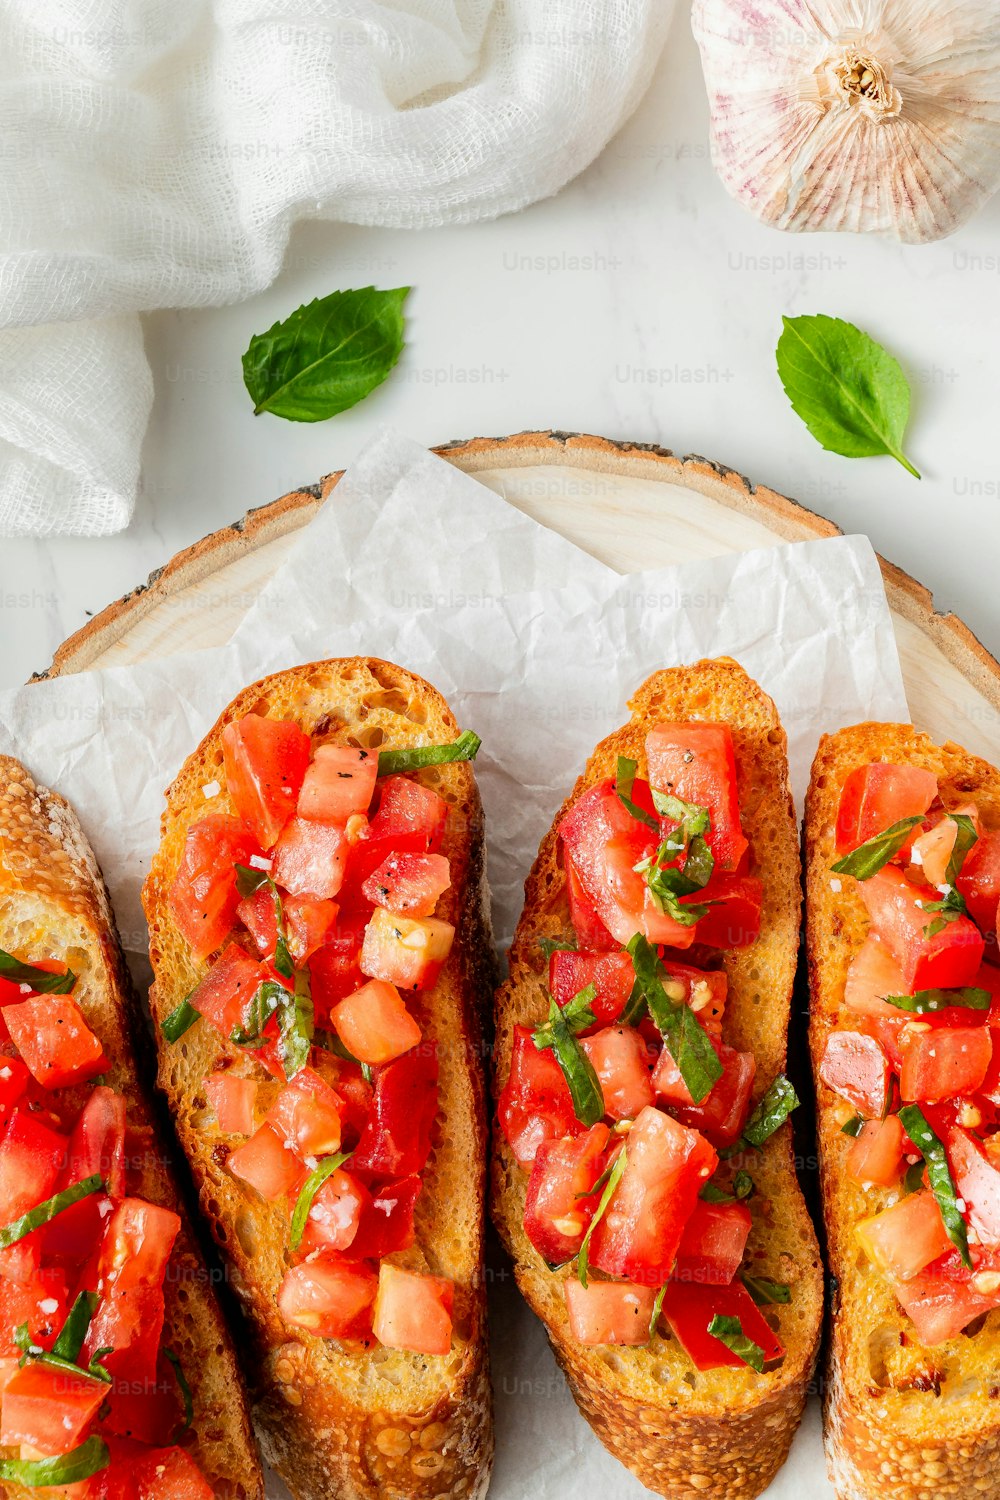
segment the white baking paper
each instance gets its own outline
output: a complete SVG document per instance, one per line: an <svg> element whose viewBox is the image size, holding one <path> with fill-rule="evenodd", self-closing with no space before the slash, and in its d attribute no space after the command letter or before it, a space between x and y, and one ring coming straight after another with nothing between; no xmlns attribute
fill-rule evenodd
<svg viewBox="0 0 1000 1500"><path fill-rule="evenodd" d="M544 830L596 741L625 719L629 694L652 670L712 655L731 654L774 696L788 732L795 790L801 798L819 734L865 718L907 719L908 711L878 564L865 537L797 543L623 578L470 478L400 436L385 431L370 444L300 539L227 646L144 665L56 678L0 695L0 750L20 757L39 780L59 788L76 806L108 879L125 946L134 955L146 948L139 893L157 837L163 789L228 701L248 682L272 670L328 656L362 653L388 658L425 676L448 697L463 727L474 728L485 741L477 765L487 818L489 871L498 941L505 947L518 915L522 884ZM606 1453L574 1407L538 1325L520 1301L498 1251L491 1258L498 1455L493 1500L577 1500L582 1495L627 1500L643 1488ZM827 1495L817 1415L811 1411L788 1464L767 1494L774 1500Z"/></svg>

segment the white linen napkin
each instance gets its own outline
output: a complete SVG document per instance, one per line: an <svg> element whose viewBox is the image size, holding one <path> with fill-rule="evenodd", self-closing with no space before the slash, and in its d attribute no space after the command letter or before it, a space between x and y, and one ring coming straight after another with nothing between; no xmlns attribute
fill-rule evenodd
<svg viewBox="0 0 1000 1500"><path fill-rule="evenodd" d="M153 396L137 313L158 308L220 304L252 296L276 277L293 222L304 217L413 228L491 218L552 194L590 163L636 106L649 81L669 24L674 0L4 0L0 16L0 534L108 534L129 524L138 483L139 451Z"/></svg>

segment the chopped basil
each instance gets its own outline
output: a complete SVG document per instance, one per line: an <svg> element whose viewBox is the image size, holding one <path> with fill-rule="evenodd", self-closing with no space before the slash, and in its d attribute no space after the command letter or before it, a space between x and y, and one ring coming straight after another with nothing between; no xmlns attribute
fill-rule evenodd
<svg viewBox="0 0 1000 1500"><path fill-rule="evenodd" d="M614 1160L598 1182L604 1180L604 1188L597 1207L588 1227L576 1259L577 1277L585 1289L588 1284L588 1258L589 1244L594 1231L606 1212L623 1174L627 1158L627 1146L623 1145ZM591 1191L596 1191L597 1183Z"/></svg>
<svg viewBox="0 0 1000 1500"><path fill-rule="evenodd" d="M726 1346L740 1359L759 1373L763 1373L764 1363L764 1354L761 1347L744 1334L739 1317L715 1314L708 1326L707 1332Z"/></svg>
<svg viewBox="0 0 1000 1500"><path fill-rule="evenodd" d="M653 947L642 934L636 933L625 947L632 959L637 984L641 989L652 1018L664 1039L665 1044L678 1069L694 1103L701 1103L721 1076L723 1069L711 1040L687 1003L674 1004L668 996L663 984L666 973Z"/></svg>
<svg viewBox="0 0 1000 1500"><path fill-rule="evenodd" d="M735 1195L723 1189L710 1180L704 1184L698 1196L707 1203L718 1204L735 1202Z"/></svg>
<svg viewBox="0 0 1000 1500"><path fill-rule="evenodd" d="M276 933L274 965L278 973L289 979L294 975L294 965L288 946L282 899L277 886L269 872L236 863L236 889L245 899L265 886L269 888L274 906Z"/></svg>
<svg viewBox="0 0 1000 1500"><path fill-rule="evenodd" d="M918 1190L923 1186L923 1182L926 1164L921 1156L919 1160L909 1165L903 1180L903 1187L904 1195L908 1195Z"/></svg>
<svg viewBox="0 0 1000 1500"><path fill-rule="evenodd" d="M645 994L639 981L635 980L628 999L618 1019L617 1025L637 1027L648 1010Z"/></svg>
<svg viewBox="0 0 1000 1500"><path fill-rule="evenodd" d="M245 1025L232 1027L230 1039L235 1045L256 1049L265 1045L264 1031L269 1020L287 1000L290 994L287 987L273 980L267 980L262 983L250 999L245 1016Z"/></svg>
<svg viewBox="0 0 1000 1500"><path fill-rule="evenodd" d="M799 1107L800 1102L790 1081L783 1075L778 1075L759 1102L749 1119L743 1133L742 1140L757 1149L784 1124L794 1109Z"/></svg>
<svg viewBox="0 0 1000 1500"><path fill-rule="evenodd" d="M0 1480L30 1488L66 1486L84 1480L106 1468L110 1462L109 1450L104 1441L95 1435L68 1453L57 1457L34 1460L22 1460L8 1459L0 1461Z"/></svg>
<svg viewBox="0 0 1000 1500"><path fill-rule="evenodd" d="M63 1211L87 1196L105 1190L105 1183L100 1174L94 1174L62 1190L33 1208L12 1222L0 1228L0 1249L4 1249L24 1238L38 1228L48 1223Z"/></svg>
<svg viewBox="0 0 1000 1500"><path fill-rule="evenodd" d="M946 882L953 886L957 883L957 879L967 855L978 840L978 836L973 821L969 816L957 812L947 815L956 825L957 830L955 842L946 872Z"/></svg>
<svg viewBox="0 0 1000 1500"><path fill-rule="evenodd" d="M915 815L901 820L859 846L832 866L833 873L846 874L863 881L872 877L899 852L914 827L923 821L922 815Z"/></svg>
<svg viewBox="0 0 1000 1500"><path fill-rule="evenodd" d="M174 1369L175 1376L182 1396L184 1416L182 1431L186 1430L192 1426L194 1414L193 1399L191 1389L183 1370L179 1357L172 1349L164 1348L163 1353Z"/></svg>
<svg viewBox="0 0 1000 1500"><path fill-rule="evenodd" d="M591 1005L596 997L596 987L592 982L572 997L565 1007L560 1007L560 1014L565 1024L574 1035L593 1025L596 1019ZM554 1046L554 1037L548 1025L536 1029L533 1036L536 1047L543 1048Z"/></svg>
<svg viewBox="0 0 1000 1500"><path fill-rule="evenodd" d="M750 1174L741 1169L736 1172L732 1181L732 1191L726 1191L711 1180L704 1184L699 1195L706 1202L718 1204L746 1200L754 1194L755 1186Z"/></svg>
<svg viewBox="0 0 1000 1500"><path fill-rule="evenodd" d="M553 953L559 951L573 952L578 951L576 938L574 934L569 940L540 937L537 941L537 945L541 950L546 961L550 960Z"/></svg>
<svg viewBox="0 0 1000 1500"><path fill-rule="evenodd" d="M460 734L457 740L451 743L380 752L378 760L378 776L408 772L431 766L475 759L482 742L474 732L467 730Z"/></svg>
<svg viewBox="0 0 1000 1500"><path fill-rule="evenodd" d="M75 1357L71 1358L65 1357L57 1353L55 1347L50 1353L33 1341L27 1322L15 1328L14 1339L18 1348L22 1350L20 1365L24 1366L29 1360L49 1366L77 1376L88 1376L108 1384L112 1383L112 1376L94 1359L87 1368L80 1367Z"/></svg>
<svg viewBox="0 0 1000 1500"><path fill-rule="evenodd" d="M73 1362L77 1361L87 1333L98 1299L96 1293L83 1291L77 1297L52 1348L52 1353L60 1358Z"/></svg>
<svg viewBox="0 0 1000 1500"><path fill-rule="evenodd" d="M550 1047L568 1085L576 1116L584 1125L592 1126L604 1118L605 1104L600 1082L590 1061L571 1030L554 999L550 999L548 1023L534 1034L535 1045L541 1050Z"/></svg>
<svg viewBox="0 0 1000 1500"><path fill-rule="evenodd" d="M308 970L301 970L295 974L295 989L288 1002L284 1004L279 1013L279 1029L278 1048L287 1080L293 1078L309 1061L315 1024L314 1011Z"/></svg>
<svg viewBox="0 0 1000 1500"><path fill-rule="evenodd" d="M862 1116L856 1114L841 1127L841 1132L855 1138L861 1134L865 1122Z"/></svg>
<svg viewBox="0 0 1000 1500"><path fill-rule="evenodd" d="M744 1286L757 1305L786 1304L790 1302L790 1287L786 1284L780 1283L765 1277L755 1277L745 1273L741 1277Z"/></svg>
<svg viewBox="0 0 1000 1500"><path fill-rule="evenodd" d="M245 899L256 893L269 879L269 871L235 863L237 890L240 896Z"/></svg>
<svg viewBox="0 0 1000 1500"><path fill-rule="evenodd" d="M638 806L631 798L637 769L637 761L620 755L617 762L615 790L619 799L631 815L655 831L659 831L660 824L657 818Z"/></svg>
<svg viewBox="0 0 1000 1500"><path fill-rule="evenodd" d="M651 1342L657 1330L657 1326L661 1315L664 1298L668 1283L664 1283L658 1290L655 1297L649 1324L649 1342Z"/></svg>
<svg viewBox="0 0 1000 1500"><path fill-rule="evenodd" d="M663 816L675 819L678 826L668 837L668 842L673 842L676 851L680 852L697 837L707 834L711 828L710 816L707 808L686 802L671 794L658 791L654 789L652 795L654 805Z"/></svg>
<svg viewBox="0 0 1000 1500"><path fill-rule="evenodd" d="M672 863L678 856L678 849L667 841L661 844L654 855L639 861L634 867L637 873L645 874L647 887L658 909L668 915L681 926L693 926L707 913L709 903L688 903L682 906L680 898L694 894L707 884L714 866L714 859L704 839L698 834L688 847L683 868Z"/></svg>
<svg viewBox="0 0 1000 1500"><path fill-rule="evenodd" d="M922 911L939 914L923 930L924 939L931 939L940 933L951 923L969 914L964 896L952 885L939 901L921 902Z"/></svg>
<svg viewBox="0 0 1000 1500"><path fill-rule="evenodd" d="M957 1205L958 1198L944 1146L927 1121L921 1109L915 1105L906 1105L899 1110L899 1118L907 1135L923 1156L930 1187L934 1194L949 1238L959 1251L964 1266L972 1268L965 1221Z"/></svg>
<svg viewBox="0 0 1000 1500"><path fill-rule="evenodd" d="M55 973L18 960L0 948L0 977L18 985L28 984L36 994L65 994L70 992L75 985L77 976L69 970L63 973Z"/></svg>
<svg viewBox="0 0 1000 1500"><path fill-rule="evenodd" d="M373 1071L370 1064L361 1062L343 1043L336 1033L323 1030L314 1030L313 1045L330 1052L346 1061L359 1067L365 1079L370 1085L373 1081Z"/></svg>
<svg viewBox="0 0 1000 1500"><path fill-rule="evenodd" d="M200 1012L190 1004L189 998L185 998L164 1020L161 1024L161 1031L166 1040L170 1043L176 1042L200 1017Z"/></svg>
<svg viewBox="0 0 1000 1500"><path fill-rule="evenodd" d="M918 991L912 995L887 995L883 998L888 1003L907 1012L924 1014L952 1007L966 1008L979 1011L989 1010L992 1000L989 990L974 987L967 987L954 990L931 989Z"/></svg>
<svg viewBox="0 0 1000 1500"><path fill-rule="evenodd" d="M297 1251L301 1243L313 1202L319 1189L328 1178L346 1162L352 1153L346 1152L330 1156L322 1160L309 1176L302 1188L296 1201L291 1220L290 1237L289 1243L292 1251Z"/></svg>
<svg viewBox="0 0 1000 1500"><path fill-rule="evenodd" d="M752 1196L755 1191L755 1186L752 1178L749 1173L741 1169L736 1172L733 1182L734 1192L737 1200L743 1200Z"/></svg>

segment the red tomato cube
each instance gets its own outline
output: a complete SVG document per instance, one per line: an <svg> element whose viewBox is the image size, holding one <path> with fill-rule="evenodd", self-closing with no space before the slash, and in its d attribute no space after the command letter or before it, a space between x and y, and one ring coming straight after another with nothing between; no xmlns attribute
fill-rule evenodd
<svg viewBox="0 0 1000 1500"><path fill-rule="evenodd" d="M19 1107L14 1113L0 1143L0 1222L9 1223L54 1194L66 1157L68 1142L66 1137L50 1129L26 1110Z"/></svg>
<svg viewBox="0 0 1000 1500"><path fill-rule="evenodd" d="M165 1313L163 1288L144 1285L128 1286L113 1285L100 1299L84 1341L82 1357L89 1362L100 1348L108 1351L104 1358L108 1370L118 1382L135 1384L136 1390L130 1394L139 1394L145 1385L155 1385Z"/></svg>
<svg viewBox="0 0 1000 1500"><path fill-rule="evenodd" d="M247 1006L266 976L260 964L235 943L230 943L205 975L188 998L191 1005L228 1040L233 1029L243 1023Z"/></svg>
<svg viewBox="0 0 1000 1500"><path fill-rule="evenodd" d="M528 1238L545 1260L558 1265L578 1252L600 1197L592 1191L603 1170L603 1157L610 1135L607 1125L597 1124L584 1134L541 1142L536 1152L526 1192L524 1226Z"/></svg>
<svg viewBox="0 0 1000 1500"><path fill-rule="evenodd" d="M130 1196L117 1206L106 1223L98 1259L98 1279L108 1287L120 1289L138 1286L158 1288L162 1285L174 1243L181 1227L180 1217L172 1210Z"/></svg>
<svg viewBox="0 0 1000 1500"><path fill-rule="evenodd" d="M360 962L361 972L371 978L387 981L404 990L428 989L432 987L451 950L455 930L452 924L433 918L415 919L398 916L382 908L376 908L365 930Z"/></svg>
<svg viewBox="0 0 1000 1500"><path fill-rule="evenodd" d="M0 1443L12 1446L26 1444L43 1454L54 1456L66 1453L78 1445L84 1432L106 1395L107 1387L104 1382L81 1373L77 1375L38 1361L29 1361L13 1375L3 1391L0 1421Z"/></svg>
<svg viewBox="0 0 1000 1500"><path fill-rule="evenodd" d="M261 848L239 819L219 814L211 814L188 827L181 863L168 897L171 914L181 934L188 942L196 959L205 959L221 945L234 926L240 899L236 884L236 864L248 865L251 857L262 856Z"/></svg>
<svg viewBox="0 0 1000 1500"><path fill-rule="evenodd" d="M968 1273L960 1280L963 1269L956 1264L959 1257L952 1252L908 1280L893 1282L893 1290L904 1311L913 1323L920 1342L926 1347L931 1348L954 1337L974 1319L1000 1305L1000 1290L989 1293L979 1292Z"/></svg>
<svg viewBox="0 0 1000 1500"><path fill-rule="evenodd" d="M734 1143L740 1136L748 1114L756 1067L754 1054L739 1052L713 1037L712 1043L723 1069L722 1075L712 1087L706 1098L696 1105L668 1048L663 1046L652 1077L653 1088L674 1117L690 1127L701 1131L714 1146L724 1147Z"/></svg>
<svg viewBox="0 0 1000 1500"><path fill-rule="evenodd" d="M845 1005L859 1014L882 1016L896 1020L900 1019L899 1009L888 1004L884 997L888 995L901 995L906 993L906 985L899 965L888 945L873 931L869 931L862 945L848 967L845 989Z"/></svg>
<svg viewBox="0 0 1000 1500"><path fill-rule="evenodd" d="M311 1206L300 1248L303 1257L317 1251L347 1251L356 1237L364 1208L370 1197L364 1186L349 1172L338 1169L329 1176L316 1193Z"/></svg>
<svg viewBox="0 0 1000 1500"><path fill-rule="evenodd" d="M645 1107L653 1104L655 1100L645 1040L634 1027L609 1027L583 1038L581 1045L597 1075L603 1092L606 1114L615 1120L632 1119Z"/></svg>
<svg viewBox="0 0 1000 1500"><path fill-rule="evenodd" d="M347 746L319 745L305 775L298 803L298 815L307 819L344 825L352 815L367 813L375 787L378 771L378 753Z"/></svg>
<svg viewBox="0 0 1000 1500"><path fill-rule="evenodd" d="M570 851L564 847L562 853L571 924L582 949L599 952L611 950L618 952L620 947L598 915L596 908L575 868Z"/></svg>
<svg viewBox="0 0 1000 1500"><path fill-rule="evenodd" d="M357 841L351 845L349 877L353 886L361 886L389 855L405 852L432 853L440 848L449 806L434 790L405 775L393 775L379 780L377 811Z"/></svg>
<svg viewBox="0 0 1000 1500"><path fill-rule="evenodd" d="M236 812L264 850L272 847L294 810L309 762L310 739L295 722L250 714L240 720L227 724L222 733L223 756L228 794Z"/></svg>
<svg viewBox="0 0 1000 1500"><path fill-rule="evenodd" d="M53 994L26 999L20 1005L6 1007L4 1018L11 1035L32 1075L45 1088L56 1089L85 1080L107 1069L107 1061L100 1042L88 1025L77 1005L67 996Z"/></svg>
<svg viewBox="0 0 1000 1500"><path fill-rule="evenodd" d="M839 803L836 830L836 846L839 853L852 850L907 817L924 815L938 793L937 779L931 772L919 767L887 764L879 762L856 768L845 780ZM914 835L921 830L915 824Z"/></svg>
<svg viewBox="0 0 1000 1500"><path fill-rule="evenodd" d="M236 1077L228 1072L215 1072L206 1079L204 1089L209 1103L215 1112L220 1131L225 1134L250 1135L254 1129L254 1108L258 1085L254 1079Z"/></svg>
<svg viewBox="0 0 1000 1500"><path fill-rule="evenodd" d="M448 1279L408 1271L384 1261L380 1267L378 1287L373 1316L373 1330L376 1338L386 1347L431 1355L446 1355L451 1348L454 1283Z"/></svg>
<svg viewBox="0 0 1000 1500"><path fill-rule="evenodd" d="M301 1157L324 1156L339 1152L342 1141L342 1104L336 1091L313 1069L307 1066L299 1070L292 1081L279 1092L266 1117L266 1122L286 1145Z"/></svg>
<svg viewBox="0 0 1000 1500"><path fill-rule="evenodd" d="M15 1330L23 1324L27 1324L32 1342L50 1351L69 1312L70 1297L65 1269L55 1266L44 1266L24 1281L4 1280L3 1285L3 1313L0 1319L0 1354L20 1356L21 1351L14 1339Z"/></svg>
<svg viewBox="0 0 1000 1500"><path fill-rule="evenodd" d="M903 1198L890 1207L857 1223L854 1232L868 1258L895 1280L907 1280L952 1248L940 1211L932 1191L922 1189Z"/></svg>
<svg viewBox="0 0 1000 1500"><path fill-rule="evenodd" d="M657 1293L656 1288L627 1282L590 1280L586 1288L572 1274L564 1283L567 1309L571 1336L577 1343L588 1346L608 1345L635 1346L647 1344L650 1338L650 1326Z"/></svg>
<svg viewBox="0 0 1000 1500"><path fill-rule="evenodd" d="M868 909L874 929L889 946L900 967L907 994L930 988L954 989L972 984L983 958L984 940L972 921L962 916L946 923L939 932L928 935L937 914L924 910L925 904L938 899L938 892L912 885L898 868L889 865L867 880L859 883L859 889Z"/></svg>
<svg viewBox="0 0 1000 1500"><path fill-rule="evenodd" d="M294 817L286 825L274 849L273 877L276 883L290 894L324 900L337 896L343 880L347 854L347 842L343 829L335 825Z"/></svg>
<svg viewBox="0 0 1000 1500"><path fill-rule="evenodd" d="M703 1027L715 1037L721 1037L722 1022L728 993L728 978L724 969L702 970L677 963L670 959L665 959L663 965L668 977L665 985L668 995L674 1003L685 1003L694 1011ZM699 923L699 935L702 929Z"/></svg>
<svg viewBox="0 0 1000 1500"><path fill-rule="evenodd" d="M1000 901L1000 831L984 831L966 857L957 879L957 888L966 901L970 914L984 933L991 934L997 931L998 905Z"/></svg>
<svg viewBox="0 0 1000 1500"><path fill-rule="evenodd" d="M992 1054L991 1029L986 1026L954 1028L936 1027L910 1034L904 1049L900 1085L902 1100L935 1102L975 1093L984 1081Z"/></svg>
<svg viewBox="0 0 1000 1500"><path fill-rule="evenodd" d="M450 862L444 855L404 852L391 854L368 878L362 887L364 896L374 905L384 907L397 914L419 918L432 915L443 892L450 887Z"/></svg>
<svg viewBox="0 0 1000 1500"><path fill-rule="evenodd" d="M125 1146L126 1128L126 1106L124 1098L105 1086L97 1086L93 1091L75 1123L69 1142L67 1161L57 1185L56 1192L99 1173L105 1180L110 1198L117 1203L124 1199L126 1190ZM91 1194L57 1215L43 1230L46 1254L80 1256L84 1248L97 1243L103 1234L109 1199L102 1194Z"/></svg>
<svg viewBox="0 0 1000 1500"><path fill-rule="evenodd" d="M749 946L757 941L760 933L763 884L757 876L724 874L714 875L702 892L683 899L682 904L709 903L707 912L698 922L695 930L699 944L722 950L737 949Z"/></svg>
<svg viewBox="0 0 1000 1500"><path fill-rule="evenodd" d="M288 896L284 903L284 910L289 949L295 962L301 965L328 941L337 928L339 913L338 904L330 900L322 900L306 896Z"/></svg>
<svg viewBox="0 0 1000 1500"><path fill-rule="evenodd" d="M370 1324L370 1312L377 1290L377 1279L367 1268L327 1261L321 1258L297 1265L287 1272L278 1293L278 1310L287 1323L323 1338L345 1338L361 1334Z"/></svg>
<svg viewBox="0 0 1000 1500"><path fill-rule="evenodd" d="M684 1228L673 1273L673 1280L708 1285L729 1285L741 1264L752 1223L750 1211L744 1203L712 1203L698 1199Z"/></svg>
<svg viewBox="0 0 1000 1500"><path fill-rule="evenodd" d="M212 1500L215 1493L192 1457L178 1446L164 1446L142 1451L129 1460L129 1471L137 1487L137 1493L129 1500Z"/></svg>
<svg viewBox="0 0 1000 1500"><path fill-rule="evenodd" d="M957 1194L966 1204L969 1222L976 1231L982 1244L990 1247L1000 1245L1000 1173L974 1138L965 1131L953 1126L946 1134L946 1147Z"/></svg>
<svg viewBox="0 0 1000 1500"><path fill-rule="evenodd" d="M307 1174L303 1160L295 1151L291 1150L272 1127L265 1122L245 1144L229 1155L227 1163L230 1172L253 1188L267 1201L273 1201L283 1196L292 1195L299 1189Z"/></svg>
<svg viewBox="0 0 1000 1500"><path fill-rule="evenodd" d="M0 1129L8 1122L15 1107L27 1088L29 1076L28 1070L21 1059L13 1056L0 1056ZM0 1018L4 1014L0 1010Z"/></svg>
<svg viewBox="0 0 1000 1500"><path fill-rule="evenodd" d="M517 1025L514 1030L509 1074L498 1099L497 1109L498 1123L520 1166L530 1169L541 1143L579 1132L582 1127L576 1116L568 1086L551 1049L537 1049L528 1028Z"/></svg>
<svg viewBox="0 0 1000 1500"><path fill-rule="evenodd" d="M383 1067L376 1074L371 1111L352 1158L352 1169L386 1178L406 1176L423 1169L431 1150L433 1129L438 1107L438 1066L436 1053L429 1044L417 1050L413 1050Z"/></svg>
<svg viewBox="0 0 1000 1500"><path fill-rule="evenodd" d="M415 1203L422 1186L419 1174L411 1174L404 1178L373 1187L362 1207L361 1215L356 1234L350 1248L351 1258L377 1260L385 1256L410 1248L414 1242L413 1218Z"/></svg>
<svg viewBox="0 0 1000 1500"><path fill-rule="evenodd" d="M646 751L650 783L654 789L707 809L712 820L707 840L719 870L736 870L748 845L741 826L734 745L730 726L724 722L659 723L646 736ZM676 827L676 820L663 819L664 834Z"/></svg>
<svg viewBox="0 0 1000 1500"><path fill-rule="evenodd" d="M866 1121L851 1146L846 1159L846 1170L853 1179L864 1186L873 1185L891 1187L898 1182L903 1170L904 1132L898 1116L889 1114L886 1118Z"/></svg>
<svg viewBox="0 0 1000 1500"><path fill-rule="evenodd" d="M421 1039L421 1029L408 1011L395 985L379 980L372 980L352 995L337 1004L331 1014L332 1024L347 1050L361 1062L376 1065L387 1063L417 1045Z"/></svg>
<svg viewBox="0 0 1000 1500"><path fill-rule="evenodd" d="M593 984L596 992L591 1007L595 1016L595 1026L609 1025L617 1019L631 994L635 978L631 958L624 952L583 952L556 949L551 954L549 968L549 986L553 997L562 1008L581 991Z"/></svg>
<svg viewBox="0 0 1000 1500"><path fill-rule="evenodd" d="M839 1030L829 1033L818 1074L825 1085L850 1103L865 1119L879 1119L886 1111L889 1098L890 1077L888 1060L882 1046L871 1036L860 1032Z"/></svg>
<svg viewBox="0 0 1000 1500"><path fill-rule="evenodd" d="M703 1370L724 1367L745 1368L743 1359L707 1330L715 1316L738 1318L743 1333L762 1349L765 1365L780 1359L784 1352L781 1343L740 1281L724 1287L674 1281L667 1287L663 1303L663 1312L674 1334L697 1368Z"/></svg>

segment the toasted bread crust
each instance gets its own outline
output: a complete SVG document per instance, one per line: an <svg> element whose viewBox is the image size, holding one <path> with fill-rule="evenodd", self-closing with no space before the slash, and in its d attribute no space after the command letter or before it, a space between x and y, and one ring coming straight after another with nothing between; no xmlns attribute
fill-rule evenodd
<svg viewBox="0 0 1000 1500"><path fill-rule="evenodd" d="M225 1149L205 1115L198 1089L216 1060L263 1077L257 1065L201 1024L173 1047L160 1046L160 1075L196 1180L203 1211L225 1256L245 1314L247 1367L254 1394L254 1416L265 1454L300 1500L374 1500L379 1497L479 1496L488 1484L493 1447L483 1268L486 1131L482 1017L496 975L484 865L482 812L472 768L461 762L420 773L452 805L443 851L451 859L452 885L437 910L457 927L453 950L434 989L417 997L428 1032L437 1039L440 1070L440 1131L427 1167L416 1213L417 1246L392 1260L455 1280L455 1340L450 1356L434 1358L353 1346L294 1332L278 1316L275 1296L286 1266L287 1211L252 1198L225 1170ZM162 1020L203 972L174 928L166 902L189 824L207 811L230 811L225 791L207 804L201 788L222 780L221 732L226 724L253 711L294 719L326 742L400 748L455 739L459 727L441 696L421 678L375 658L320 662L266 678L241 692L185 764L169 791L161 844L144 889L155 981L150 999L155 1020Z"/></svg>
<svg viewBox="0 0 1000 1500"><path fill-rule="evenodd" d="M935 773L946 808L974 800L989 827L1000 827L1000 771L952 743L940 747L908 725L865 723L822 738L814 763L805 816L807 939L810 986L810 1047L815 1071L822 1196L830 1270L836 1280L825 1404L827 1454L831 1478L840 1500L941 1500L945 1497L1000 1497L1000 1376L997 1358L1000 1312L991 1312L971 1336L963 1334L928 1351L920 1346L885 1277L860 1254L852 1233L856 1221L893 1201L886 1189L862 1189L846 1176L844 1165L851 1142L840 1129L850 1109L818 1077L829 1030L852 1021L843 1001L846 970L868 932L868 916L855 881L843 875L831 885L835 823L842 785L850 771L874 761L921 766Z"/></svg>
<svg viewBox="0 0 1000 1500"><path fill-rule="evenodd" d="M795 1175L790 1126L784 1126L748 1164L756 1184L748 1258L754 1271L792 1284L791 1304L769 1310L787 1352L783 1364L763 1375L728 1368L699 1374L671 1336L657 1337L650 1348L596 1349L579 1346L569 1336L561 1279L549 1272L523 1232L525 1180L499 1130L494 1133L492 1212L526 1300L542 1321L579 1406L607 1447L650 1489L666 1497L752 1497L764 1489L783 1462L800 1419L816 1356L823 1299L822 1275L815 1235ZM786 741L773 704L734 661L725 659L657 673L643 684L630 703L632 721L599 744L543 841L525 887L525 907L512 945L510 978L497 995L496 1093L507 1077L514 1024L539 1024L547 1010L539 937L568 937L570 924L556 830L563 815L585 789L614 772L618 755L628 755L645 774L644 736L656 721L699 718L729 721L733 729L743 823L765 888L761 938L752 948L725 955L730 985L724 1028L727 1041L757 1055L756 1098L784 1066L801 901L797 839L787 771Z"/></svg>
<svg viewBox="0 0 1000 1500"><path fill-rule="evenodd" d="M228 1500L263 1500L263 1477L233 1345L225 1325L174 1174L176 1148L163 1131L155 1107L141 1082L136 1058L149 1051L145 1023L123 959L105 886L97 863L74 812L60 796L36 785L24 767L11 757L0 757L0 947L13 948L27 959L66 958L80 977L72 996L100 1038L109 1062L107 1082L126 1099L130 1139L149 1143L130 1163L139 1176L135 1190L148 1200L175 1210L183 1221L168 1270L164 1343L178 1353L193 1392L195 1417L191 1451L218 1494ZM35 1491L0 1483L0 1496L27 1496Z"/></svg>

